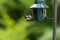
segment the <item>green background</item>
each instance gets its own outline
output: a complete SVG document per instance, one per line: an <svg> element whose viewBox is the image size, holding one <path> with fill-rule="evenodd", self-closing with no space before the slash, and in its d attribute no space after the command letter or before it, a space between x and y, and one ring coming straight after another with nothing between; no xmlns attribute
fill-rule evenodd
<svg viewBox="0 0 60 40"><path fill-rule="evenodd" d="M52 40L53 34L53 19L52 21L53 17L53 0L45 0L45 2L49 7L49 9L47 9L47 15L49 19L46 21L29 21L27 22L24 17L25 14L32 14L32 10L29 8L34 2L34 0L0 0L0 40ZM58 15L57 19L58 17L57 24L57 30L56 34L58 34L56 36L57 40L60 40L60 20L59 22L60 18L60 0L56 0L58 1Z"/></svg>

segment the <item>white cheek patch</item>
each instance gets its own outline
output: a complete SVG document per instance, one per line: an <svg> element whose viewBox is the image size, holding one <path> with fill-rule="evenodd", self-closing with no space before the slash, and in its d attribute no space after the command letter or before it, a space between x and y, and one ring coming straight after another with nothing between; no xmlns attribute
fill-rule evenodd
<svg viewBox="0 0 60 40"><path fill-rule="evenodd" d="M26 17L28 17L27 15Z"/></svg>

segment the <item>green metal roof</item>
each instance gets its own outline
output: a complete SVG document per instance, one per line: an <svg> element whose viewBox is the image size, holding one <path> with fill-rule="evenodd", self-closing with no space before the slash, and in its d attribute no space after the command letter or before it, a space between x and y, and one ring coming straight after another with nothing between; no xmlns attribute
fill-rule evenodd
<svg viewBox="0 0 60 40"><path fill-rule="evenodd" d="M37 4L33 4L30 8L50 8L44 3L35 3Z"/></svg>

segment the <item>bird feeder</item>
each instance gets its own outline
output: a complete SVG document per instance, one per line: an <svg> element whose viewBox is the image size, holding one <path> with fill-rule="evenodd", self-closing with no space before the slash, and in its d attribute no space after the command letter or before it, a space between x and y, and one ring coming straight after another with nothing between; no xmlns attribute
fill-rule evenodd
<svg viewBox="0 0 60 40"><path fill-rule="evenodd" d="M33 19L36 20L40 20L41 21L45 19L46 16L47 18L46 12L47 14L46 9L49 8L44 2L44 0L35 0L34 4L30 7L33 11Z"/></svg>

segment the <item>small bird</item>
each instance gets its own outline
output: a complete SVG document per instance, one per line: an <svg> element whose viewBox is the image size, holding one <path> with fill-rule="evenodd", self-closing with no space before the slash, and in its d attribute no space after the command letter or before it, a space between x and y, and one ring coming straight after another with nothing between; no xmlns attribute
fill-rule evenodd
<svg viewBox="0 0 60 40"><path fill-rule="evenodd" d="M31 15L25 15L26 20L28 21L32 21L32 19L33 19Z"/></svg>

